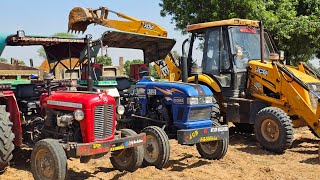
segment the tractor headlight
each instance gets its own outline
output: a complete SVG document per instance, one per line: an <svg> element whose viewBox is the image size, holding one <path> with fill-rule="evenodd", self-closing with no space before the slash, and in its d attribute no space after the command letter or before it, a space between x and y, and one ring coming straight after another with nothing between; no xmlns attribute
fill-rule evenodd
<svg viewBox="0 0 320 180"><path fill-rule="evenodd" d="M195 105L199 104L199 100L198 97L191 97L187 98L187 104L191 105Z"/></svg>
<svg viewBox="0 0 320 180"><path fill-rule="evenodd" d="M125 109L124 106L120 105L118 106L117 107L117 113L120 115L124 114Z"/></svg>
<svg viewBox="0 0 320 180"><path fill-rule="evenodd" d="M213 97L212 96L209 96L205 97L205 103L208 104L212 104L213 102Z"/></svg>
<svg viewBox="0 0 320 180"><path fill-rule="evenodd" d="M79 110L75 110L74 113L74 118L78 121L80 121L84 119L84 112L83 111L78 109Z"/></svg>

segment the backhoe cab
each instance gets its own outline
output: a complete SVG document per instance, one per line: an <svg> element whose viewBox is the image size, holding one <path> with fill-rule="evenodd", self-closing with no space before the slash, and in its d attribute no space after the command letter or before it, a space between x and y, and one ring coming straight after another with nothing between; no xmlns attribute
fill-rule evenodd
<svg viewBox="0 0 320 180"><path fill-rule="evenodd" d="M195 57L200 54L202 59L203 74L198 77L200 84L208 85L217 97L220 107L224 114L224 120L233 122L240 131L255 131L257 139L262 146L268 150L275 152L280 153L290 146L293 140L293 127L309 126L312 131L316 136L320 136L319 120L320 116L319 96L320 82L316 75L312 73L302 65L298 67L294 67L286 65L280 61L284 59L282 51L278 52L268 34L264 32L263 27L260 22L256 21L240 19L232 19L191 25L186 28L192 34L190 40L189 50L186 57L184 53L182 60L186 60L188 69L182 72L188 71L183 78L190 82L194 82L195 78L190 76L190 68L197 59ZM200 48L200 52L196 51Z"/></svg>
<svg viewBox="0 0 320 180"><path fill-rule="evenodd" d="M195 55L193 50L199 45L203 47L201 52L202 60L203 73L215 80L216 84L212 87L215 92L221 92L226 97L239 97L244 91L246 87L246 78L248 63L251 60L259 60L261 57L260 52L260 33L259 22L255 21L235 19L213 22L191 25L187 27L187 30L192 33L188 56L188 67L192 67L192 62L196 61L194 60ZM267 34L265 34L265 40L264 59L269 59L270 53L275 51ZM188 78L191 74L189 69L188 74ZM193 80L189 77L189 81Z"/></svg>

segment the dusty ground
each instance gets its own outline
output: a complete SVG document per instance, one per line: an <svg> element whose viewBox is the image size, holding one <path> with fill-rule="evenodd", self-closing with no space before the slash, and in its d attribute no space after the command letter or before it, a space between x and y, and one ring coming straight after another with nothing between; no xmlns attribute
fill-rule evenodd
<svg viewBox="0 0 320 180"><path fill-rule="evenodd" d="M141 168L134 173L120 172L112 168L108 158L90 161L88 164L80 164L78 159L72 159L68 161L69 171L69 179L155 179L225 179L295 179L315 179L320 180L320 162L318 158L318 145L319 141L307 130L303 129L299 129L295 136L295 140L291 149L287 150L285 154L281 155L275 155L266 151L261 149L252 135L244 135L232 133L230 139L230 145L226 156L222 160L212 161L201 159L196 151L195 147L191 147L178 145L175 141L171 140L171 155L169 163L163 170L159 170L153 167L147 167ZM4 174L0 175L0 179L19 179L23 180L32 179L32 174L30 173L29 158L31 151L26 151L21 156L17 157L13 164L8 168Z"/></svg>

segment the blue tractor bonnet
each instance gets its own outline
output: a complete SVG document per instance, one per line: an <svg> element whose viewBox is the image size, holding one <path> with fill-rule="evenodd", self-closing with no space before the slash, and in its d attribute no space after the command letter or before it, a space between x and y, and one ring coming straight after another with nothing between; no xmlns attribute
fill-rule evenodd
<svg viewBox="0 0 320 180"><path fill-rule="evenodd" d="M155 89L161 92L166 95L172 95L178 93L182 96L199 96L204 95L209 96L213 95L213 94L210 89L206 86L197 84L187 83L177 82L161 81L153 80L149 78L149 79L144 77L141 81L140 81L135 85L141 86L145 86L146 89Z"/></svg>

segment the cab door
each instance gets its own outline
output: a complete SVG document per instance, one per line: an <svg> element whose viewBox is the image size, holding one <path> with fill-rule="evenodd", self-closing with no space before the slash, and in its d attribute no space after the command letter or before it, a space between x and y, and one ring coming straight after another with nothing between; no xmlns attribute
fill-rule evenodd
<svg viewBox="0 0 320 180"><path fill-rule="evenodd" d="M213 27L215 28L210 28L206 30L205 40L204 47L203 59L202 63L203 73L208 75L217 80L221 84L223 94L228 97L233 96L232 90L234 89L233 85L234 85L233 81L234 77L233 73L233 67L230 54L230 49L228 43L228 37L227 32L225 27Z"/></svg>

